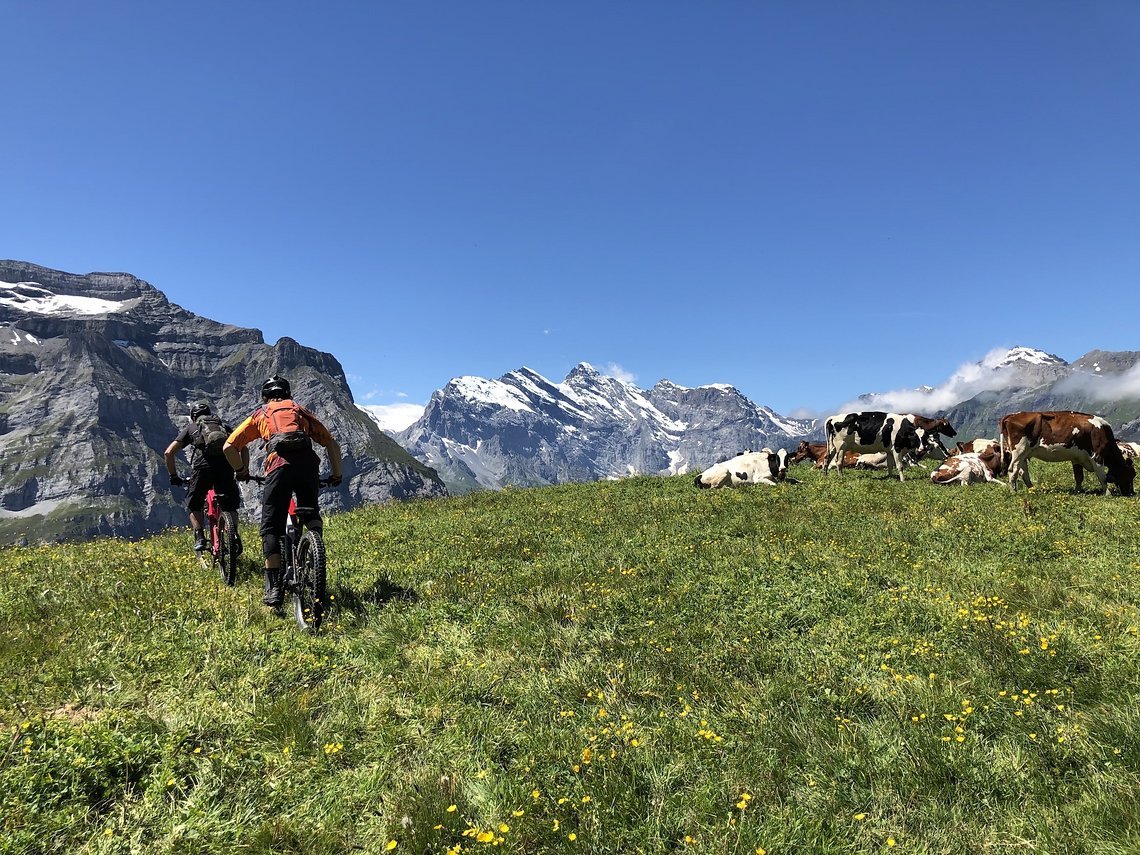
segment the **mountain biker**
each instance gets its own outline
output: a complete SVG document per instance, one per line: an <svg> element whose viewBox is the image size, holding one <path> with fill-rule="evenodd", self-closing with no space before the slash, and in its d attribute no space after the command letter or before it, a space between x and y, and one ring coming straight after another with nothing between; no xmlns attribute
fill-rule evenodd
<svg viewBox="0 0 1140 855"><path fill-rule="evenodd" d="M325 448L331 470L330 484L336 486L342 482L342 460L340 446L316 416L293 401L289 381L275 374L262 385L261 394L264 404L231 432L224 446L224 452L239 480L249 480L247 444L259 439L263 440L267 451L260 529L265 566L265 590L262 603L276 609L283 601L281 558L281 548L291 496L296 493L298 506L318 508L320 459L312 447L313 441ZM322 523L318 515L309 523L315 530L321 531Z"/></svg>
<svg viewBox="0 0 1140 855"><path fill-rule="evenodd" d="M206 495L212 487L218 496L222 510L237 511L239 496L233 469L223 453L224 438L231 432L231 427L215 415L208 401L200 400L192 404L190 411L190 422L164 451L165 462L171 485L188 483L186 505L194 539L194 551L201 552L208 548L203 531L203 515ZM185 447L190 447L189 460L192 473L187 483L177 475L176 454ZM248 451L243 458L248 464Z"/></svg>

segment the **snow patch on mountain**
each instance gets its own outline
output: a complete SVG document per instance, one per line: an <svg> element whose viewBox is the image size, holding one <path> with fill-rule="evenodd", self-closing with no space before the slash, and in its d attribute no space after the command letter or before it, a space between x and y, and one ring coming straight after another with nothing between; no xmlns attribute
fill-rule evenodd
<svg viewBox="0 0 1140 855"><path fill-rule="evenodd" d="M88 297L56 294L35 283L26 282L12 283L0 281L0 306L43 315L99 315L124 311L129 308L132 301L117 301Z"/></svg>

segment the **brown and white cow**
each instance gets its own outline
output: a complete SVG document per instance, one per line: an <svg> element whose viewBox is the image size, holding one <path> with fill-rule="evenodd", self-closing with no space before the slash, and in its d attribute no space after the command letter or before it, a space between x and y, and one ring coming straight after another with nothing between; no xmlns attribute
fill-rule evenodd
<svg viewBox="0 0 1140 855"><path fill-rule="evenodd" d="M1126 460L1131 460L1140 457L1140 443L1120 440L1116 440L1117 444Z"/></svg>
<svg viewBox="0 0 1140 855"><path fill-rule="evenodd" d="M889 465L889 455L885 452L859 454L855 455L854 468L862 470L880 470L887 469ZM904 469L919 465L910 453L902 455L901 462ZM853 452L846 452L845 455L850 454Z"/></svg>
<svg viewBox="0 0 1140 855"><path fill-rule="evenodd" d="M999 448L999 439L977 438L966 442L960 441L956 442L957 453L983 453L991 448Z"/></svg>
<svg viewBox="0 0 1140 855"><path fill-rule="evenodd" d="M970 452L962 451L952 455L931 473L931 481L936 484L943 485L959 483L964 485L996 481L1003 470L1003 456L999 446L995 445L982 452Z"/></svg>
<svg viewBox="0 0 1140 855"><path fill-rule="evenodd" d="M834 467L842 454L847 451L862 453L883 452L887 454L888 475L897 471L899 481L903 480L904 456L908 454L916 461L928 454L933 454L940 459L945 459L947 452L938 437L939 433L954 436L954 429L944 418L934 419L914 415L872 411L838 414L825 420L825 434L827 453L824 466L825 472Z"/></svg>
<svg viewBox="0 0 1140 855"><path fill-rule="evenodd" d="M695 478L694 485L700 488L726 487L735 487L751 484L761 484L773 486L787 478L788 455L786 450L773 451L766 448L758 452L743 452L730 459L717 463L705 470Z"/></svg>
<svg viewBox="0 0 1140 855"><path fill-rule="evenodd" d="M809 459L814 462L813 468L822 470L827 454L827 445L823 443L809 443L805 440L800 442L792 456L790 463L798 463ZM859 455L855 452L845 452L839 468L850 468L856 465Z"/></svg>
<svg viewBox="0 0 1140 855"><path fill-rule="evenodd" d="M1101 417L1087 413L1068 411L1046 411L1042 412L1018 412L1005 415L1000 419L1000 439L1002 450L1010 453L1009 470L1009 486L1014 490L1019 476L1027 486L1032 486L1028 470L1028 459L1035 458L1051 462L1072 462L1076 489L1081 490L1085 470L1094 473L1107 493L1109 479L1116 483L1122 495L1131 497L1134 493L1135 468L1131 460L1126 460L1116 442L1111 425Z"/></svg>

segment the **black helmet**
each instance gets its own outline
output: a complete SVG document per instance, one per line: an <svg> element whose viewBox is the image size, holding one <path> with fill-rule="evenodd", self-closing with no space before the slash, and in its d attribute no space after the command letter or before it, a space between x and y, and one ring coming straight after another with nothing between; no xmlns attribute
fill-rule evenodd
<svg viewBox="0 0 1140 855"><path fill-rule="evenodd" d="M291 398L291 388L289 383L285 378L275 375L265 381L261 390L261 396L263 400Z"/></svg>
<svg viewBox="0 0 1140 855"><path fill-rule="evenodd" d="M193 403L190 410L190 417L192 420L204 415L211 414L212 412L210 405L206 400L200 400Z"/></svg>

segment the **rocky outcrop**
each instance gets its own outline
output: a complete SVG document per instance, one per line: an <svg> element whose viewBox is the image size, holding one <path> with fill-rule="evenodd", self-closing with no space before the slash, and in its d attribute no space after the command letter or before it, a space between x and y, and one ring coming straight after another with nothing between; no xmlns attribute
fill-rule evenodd
<svg viewBox="0 0 1140 855"><path fill-rule="evenodd" d="M331 510L394 498L443 495L446 491L435 472L410 456L355 406L342 367L332 355L308 348L287 337L269 346L260 331L215 322L181 309L148 283L127 274L97 273L79 276L16 261L0 261L0 543L104 535L134 536L185 522L181 488L169 488L161 453L187 421L189 403L201 397L211 401L219 414L235 423L258 406L262 380L277 372L291 379L296 399L316 412L343 446L346 479L339 489L322 493L322 505ZM246 487L246 507L257 507L255 487Z"/></svg>

